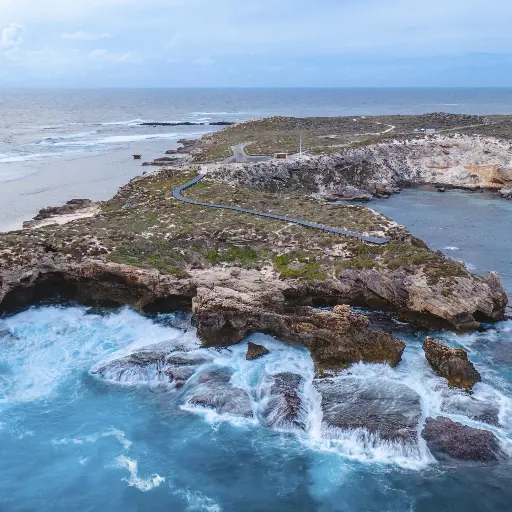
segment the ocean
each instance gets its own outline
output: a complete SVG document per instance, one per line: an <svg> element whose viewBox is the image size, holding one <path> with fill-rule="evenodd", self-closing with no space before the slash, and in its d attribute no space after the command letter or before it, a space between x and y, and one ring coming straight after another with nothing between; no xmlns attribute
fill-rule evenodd
<svg viewBox="0 0 512 512"><path fill-rule="evenodd" d="M0 320L0 511L25 512L30 510L136 512L157 511L254 512L368 511L417 512L437 511L470 512L509 510L512 499L512 467L510 460L489 465L434 460L422 442L412 449L354 435L325 439L320 430L319 397L312 386L313 364L308 351L256 333L239 345L222 351L201 349L187 313L143 316L127 308L103 310L78 306L45 304ZM146 147L155 153L173 144L174 138L104 141L107 137L152 137L156 132L138 127L136 119L155 120L205 119L228 120L275 113L294 115L404 113L454 109L457 102L464 113L506 112L507 92L471 91L343 91L253 91L153 91L65 92L51 114L51 92L38 93L31 112L20 110L12 120L10 153L52 154L25 162L36 167L32 175L0 183L1 190L13 183L42 188L41 177L49 178L61 164L70 178L61 189L63 201L71 187L99 178L90 189L100 196L122 184L127 175L141 172L130 158L135 148ZM395 370L383 365L356 364L344 378L385 388L403 385L420 395L421 417L444 415L468 425L493 431L507 455L512 456L512 320L501 322L484 331L459 336L444 332L436 333L447 345L464 347L483 378L470 397L449 388L427 365L421 347L427 333L385 315L380 319L408 344L402 361ZM399 195L373 202L371 207L400 222L435 249L464 262L473 272L499 271L508 292L512 293L511 243L505 233L512 220L512 203L484 194L450 191L444 194L422 190L405 190ZM153 374L144 379L129 375L120 383L97 378L95 370L105 362L162 341L210 357L201 372L223 369L237 386L247 390L256 419L243 419L190 406L184 398L201 383L193 380L183 392L169 392ZM268 377L286 371L301 375L305 384L300 391L305 407L305 430L278 431L265 424L261 413L268 397ZM498 411L501 426L491 426L464 415L459 407L469 402L487 402ZM267 345L271 354L254 362L244 361L248 340ZM43 145L37 150L30 145L48 139L83 143L79 151ZM79 95L91 102L80 118ZM20 109L20 96L36 93L9 93ZM4 219L16 220L5 207L1 194ZM102 173L112 175L112 180L99 182ZM42 193L22 196L26 199L46 196ZM79 129L66 123L85 122ZM442 410L446 402L451 404L452 412ZM3 136L1 153L8 154ZM98 164L97 175L88 167Z"/></svg>
<svg viewBox="0 0 512 512"><path fill-rule="evenodd" d="M144 121L209 123L219 121L240 121L272 115L297 116L371 115L375 114L418 114L436 111L477 114L512 114L512 89L233 89L61 90L0 90L0 230L19 229L24 220L30 220L42 207L59 205L72 198L109 199L120 186L141 173L140 161L133 161L133 153L141 153L144 160L150 160L177 146L179 138L194 138L218 128L212 126L144 127L139 124Z"/></svg>

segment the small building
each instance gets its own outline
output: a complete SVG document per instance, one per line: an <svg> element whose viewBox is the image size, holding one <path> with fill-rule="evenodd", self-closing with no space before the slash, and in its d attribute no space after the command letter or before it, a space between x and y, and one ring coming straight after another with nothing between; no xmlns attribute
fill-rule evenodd
<svg viewBox="0 0 512 512"><path fill-rule="evenodd" d="M425 133L428 134L434 134L436 133L436 129L432 129L433 128L429 129L425 129Z"/></svg>
<svg viewBox="0 0 512 512"><path fill-rule="evenodd" d="M275 158L280 159L286 159L288 158L288 154L286 153L276 153L275 156Z"/></svg>

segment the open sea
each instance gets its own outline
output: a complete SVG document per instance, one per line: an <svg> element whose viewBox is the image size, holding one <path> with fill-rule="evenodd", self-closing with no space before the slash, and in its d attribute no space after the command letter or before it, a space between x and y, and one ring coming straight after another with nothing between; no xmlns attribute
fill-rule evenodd
<svg viewBox="0 0 512 512"><path fill-rule="evenodd" d="M438 333L447 345L464 347L483 378L469 397L451 389L429 369L420 347L426 333L390 319L394 332L408 344L402 361L395 370L383 365L357 365L339 379L351 379L367 385L377 382L384 389L405 385L420 396L421 419L442 414L465 424L494 432L509 459L495 464L436 462L423 442L412 449L354 435L325 438L322 432L319 398L312 385L313 364L308 352L258 333L249 339L266 344L271 354L254 362L245 362L246 342L222 351L201 349L187 314L143 316L127 308L105 311L76 306L44 305L0 319L0 512L65 511L115 512L180 511L230 512L431 511L471 512L511 510L512 493L512 320L503 321L485 331L460 336ZM141 169L130 157L135 150L151 158L176 145L177 139L206 133L210 127L147 128L138 126L139 120L164 121L197 120L205 121L246 119L272 114L301 116L314 115L418 113L443 110L470 113L512 113L512 90L263 90L47 91L0 92L0 225L17 225L41 207L76 197L106 198ZM512 203L488 195L450 191L444 194L422 190L408 190L387 200L376 200L371 207L402 223L434 248L462 261L475 272L498 270L508 292L512 293L512 245L507 228L512 222ZM206 360L182 391L165 388L156 375L129 375L120 382L99 378L96 369L106 362L159 342L195 352ZM304 378L300 392L305 408L305 431L272 429L262 418L269 396L269 377L280 372L292 372ZM230 374L232 383L248 392L254 420L214 413L191 404L186 398L202 387L201 375L220 370ZM499 412L499 426L492 426L466 416L460 406L470 401L489 404Z"/></svg>

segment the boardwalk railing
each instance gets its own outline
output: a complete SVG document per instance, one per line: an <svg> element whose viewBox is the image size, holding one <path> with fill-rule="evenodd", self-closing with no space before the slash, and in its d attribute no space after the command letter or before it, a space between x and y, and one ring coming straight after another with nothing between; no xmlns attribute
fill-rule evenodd
<svg viewBox="0 0 512 512"><path fill-rule="evenodd" d="M234 206L223 205L192 200L183 196L182 192L198 183L205 175L198 175L193 179L186 183L173 189L173 197L178 200L186 203L206 207L236 211L258 216L282 221L297 224L302 226L321 230L326 232L357 239L372 244L383 245L388 243L389 239L385 238L375 237L363 235L356 232L349 231L324 225L301 220L279 215L255 211L240 207Z"/></svg>

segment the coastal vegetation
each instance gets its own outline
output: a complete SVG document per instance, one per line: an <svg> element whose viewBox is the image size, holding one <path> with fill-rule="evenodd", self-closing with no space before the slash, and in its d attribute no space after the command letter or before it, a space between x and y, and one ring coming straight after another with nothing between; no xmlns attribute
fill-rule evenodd
<svg viewBox="0 0 512 512"><path fill-rule="evenodd" d="M301 137L304 150L313 155L330 154L338 153L346 148L355 148L397 138L406 139L425 136L426 130L438 133L460 131L469 135L476 134L512 139L512 116L481 116L435 113L422 115L362 116L297 118L285 117L272 117L236 124L202 138L194 152L194 160L201 163L222 160L232 155L231 147L240 144L246 144L245 151L250 155L272 155L279 152L294 154L299 152Z"/></svg>

